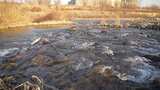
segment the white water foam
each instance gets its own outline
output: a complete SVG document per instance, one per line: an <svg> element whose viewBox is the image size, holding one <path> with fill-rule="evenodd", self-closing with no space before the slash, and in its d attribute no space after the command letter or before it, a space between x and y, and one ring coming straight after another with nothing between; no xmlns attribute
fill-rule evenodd
<svg viewBox="0 0 160 90"><path fill-rule="evenodd" d="M11 48L7 49L4 49L0 50L0 57L4 57L8 55L17 53L18 50L19 52L19 48Z"/></svg>

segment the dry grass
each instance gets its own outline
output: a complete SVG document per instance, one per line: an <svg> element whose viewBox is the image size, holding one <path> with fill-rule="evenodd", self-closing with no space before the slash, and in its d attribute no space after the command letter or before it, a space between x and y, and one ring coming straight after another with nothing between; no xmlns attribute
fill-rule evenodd
<svg viewBox="0 0 160 90"><path fill-rule="evenodd" d="M39 7L33 6L35 7L32 7L30 11L33 12L39 12L43 10Z"/></svg>
<svg viewBox="0 0 160 90"><path fill-rule="evenodd" d="M77 7L65 6L64 8L63 6L58 9L54 6L36 5L22 4L4 3L0 3L0 27L2 26L6 26L10 25L12 26L17 25L15 26L27 25L27 23L38 23L52 21L57 21L72 20L76 18L114 18L118 16L121 18L127 18L148 17L152 16L153 13L141 13L134 12L136 13L130 12L125 12L124 14L124 11L102 11L95 8L84 9ZM160 17L160 13L159 12L155 12L155 14L153 14L157 17Z"/></svg>
<svg viewBox="0 0 160 90"><path fill-rule="evenodd" d="M0 16L1 24L0 25L5 25L19 23L28 23L29 21L29 17L28 19L24 11L20 9L22 8L20 6L16 4L6 3L0 3Z"/></svg>
<svg viewBox="0 0 160 90"><path fill-rule="evenodd" d="M55 21L66 20L67 16L64 15L67 15L60 10L56 11L55 8L53 8L46 6L33 5L25 4L6 3L0 3L0 27L6 27L15 26L13 25L17 26L21 26L28 25L32 23L39 23L49 21Z"/></svg>
<svg viewBox="0 0 160 90"><path fill-rule="evenodd" d="M33 22L39 23L40 22L48 21L55 20L64 20L65 19L65 15L60 11L58 11L52 10L54 11L50 11L50 12L46 14L35 18Z"/></svg>

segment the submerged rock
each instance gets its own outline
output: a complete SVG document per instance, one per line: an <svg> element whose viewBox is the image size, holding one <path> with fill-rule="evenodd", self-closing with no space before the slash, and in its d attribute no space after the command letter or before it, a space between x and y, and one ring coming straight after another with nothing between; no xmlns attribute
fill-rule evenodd
<svg viewBox="0 0 160 90"><path fill-rule="evenodd" d="M128 80L128 79L127 75L123 73L123 74L115 70L110 66L100 65L96 66L93 68L93 70L96 74L97 73L98 73L108 78L111 77L116 77L120 80L124 81ZM91 69L91 71L92 71L92 70Z"/></svg>
<svg viewBox="0 0 160 90"><path fill-rule="evenodd" d="M72 85L71 89L74 90L83 90L81 89L86 90L130 90L132 87L132 89L135 88L126 84L127 82L125 84L125 81L123 81L116 76L115 76L114 72L110 66L101 65L97 65L99 66L96 66L91 70L83 77L78 81Z"/></svg>
<svg viewBox="0 0 160 90"><path fill-rule="evenodd" d="M85 50L90 48L94 48L92 46L96 43L94 42L85 42L81 44L75 46L75 48L81 50Z"/></svg>
<svg viewBox="0 0 160 90"><path fill-rule="evenodd" d="M88 58L81 57L79 62L76 64L71 66L73 66L73 67L76 71L85 69L90 68L94 65L94 62L90 60L86 59Z"/></svg>
<svg viewBox="0 0 160 90"><path fill-rule="evenodd" d="M49 44L50 41L48 41L50 40L46 38L42 38L42 44Z"/></svg>
<svg viewBox="0 0 160 90"><path fill-rule="evenodd" d="M155 75L156 76L154 72L158 71L154 68L156 67L154 67L149 64L150 60L147 59L143 57L135 56L136 57L126 59L124 60L130 63L131 69L130 74L126 75L128 76L128 80L129 80L139 83L146 83L146 81L148 81L152 79L152 77L153 79Z"/></svg>
<svg viewBox="0 0 160 90"><path fill-rule="evenodd" d="M52 59L50 57L42 55L38 55L32 59L32 64L42 66L48 65L47 64L52 61Z"/></svg>
<svg viewBox="0 0 160 90"><path fill-rule="evenodd" d="M56 60L51 58L51 57L43 55L38 55L33 58L31 63L34 65L43 66L48 67L46 66L51 66L61 64L70 63L70 60L65 59L63 60Z"/></svg>

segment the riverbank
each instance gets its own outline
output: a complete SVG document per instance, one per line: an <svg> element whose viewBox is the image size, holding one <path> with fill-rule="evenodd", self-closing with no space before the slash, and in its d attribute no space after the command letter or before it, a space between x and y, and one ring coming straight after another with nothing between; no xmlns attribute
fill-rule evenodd
<svg viewBox="0 0 160 90"><path fill-rule="evenodd" d="M89 9L84 9L84 7L76 8L73 6L61 6L57 8L56 6L38 5L26 4L8 3L0 3L0 29L9 29L22 27L43 26L65 25L67 24L67 25L72 23L71 21L79 19L94 20L107 20L116 19L117 21L123 19L130 21L133 21L139 19L156 18L160 18L159 8L158 10L151 10L147 11L142 9L108 9L104 10L94 9L93 8Z"/></svg>
<svg viewBox="0 0 160 90"><path fill-rule="evenodd" d="M26 4L10 3L4 3L0 2L0 29L6 29L15 28L28 27L47 26L64 25L68 24L67 25L72 23L71 21L67 19L68 18L64 16L65 14L59 10L52 8L48 6L42 5L34 5Z"/></svg>
<svg viewBox="0 0 160 90"><path fill-rule="evenodd" d="M28 27L39 27L40 26L41 27L46 26L50 27L49 26L64 25L69 25L74 23L71 21L45 21L47 22L33 23L19 24L15 24L4 26L0 26L0 30L7 29L15 28Z"/></svg>

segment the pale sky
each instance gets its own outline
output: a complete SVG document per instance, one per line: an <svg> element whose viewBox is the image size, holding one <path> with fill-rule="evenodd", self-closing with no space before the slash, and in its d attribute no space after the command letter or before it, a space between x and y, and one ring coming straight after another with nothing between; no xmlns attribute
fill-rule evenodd
<svg viewBox="0 0 160 90"><path fill-rule="evenodd" d="M141 6L151 6L151 5L157 5L157 6L160 6L160 0L139 0L139 2ZM68 4L68 1L70 1L70 0L61 0L61 1L63 4ZM20 0L15 0L15 1L20 1ZM4 1L4 0L0 0L0 1ZM23 0L24 2L25 0ZM9 0L8 1L9 1ZM21 1L22 1L22 0Z"/></svg>
<svg viewBox="0 0 160 90"><path fill-rule="evenodd" d="M140 0L141 7L142 6L149 6L154 4L160 6L160 0ZM61 0L63 4L67 4L68 2L69 1L71 0L62 0Z"/></svg>
<svg viewBox="0 0 160 90"><path fill-rule="evenodd" d="M144 6L148 6L155 5L160 6L160 0L141 0L141 5Z"/></svg>
<svg viewBox="0 0 160 90"><path fill-rule="evenodd" d="M67 4L68 2L69 1L71 0L62 0L61 0L63 4Z"/></svg>

